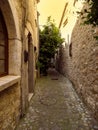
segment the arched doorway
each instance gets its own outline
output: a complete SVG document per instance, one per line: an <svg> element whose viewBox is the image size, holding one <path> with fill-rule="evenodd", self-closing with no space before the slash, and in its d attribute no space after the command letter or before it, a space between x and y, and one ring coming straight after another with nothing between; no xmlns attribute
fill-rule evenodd
<svg viewBox="0 0 98 130"><path fill-rule="evenodd" d="M33 93L34 93L34 46L32 42L33 42L32 36L30 32L28 33L28 89L29 89L29 97L30 97L30 94L32 96ZM30 98L29 98L30 99Z"/></svg>
<svg viewBox="0 0 98 130"><path fill-rule="evenodd" d="M0 9L2 13L5 23L7 29L8 37L8 44L9 52L8 56L9 54L8 61L9 59L8 70L8 74L20 75L21 71L20 73L21 61L21 41L20 37L19 26L17 14L15 9L14 4L12 1L8 0L3 0L1 1L0 2ZM15 58L17 59L19 60L15 60ZM19 59L17 58L20 57ZM18 64L18 68L17 66Z"/></svg>
<svg viewBox="0 0 98 130"><path fill-rule="evenodd" d="M0 76L3 76L8 74L8 36L6 27L5 23L1 10L0 11Z"/></svg>

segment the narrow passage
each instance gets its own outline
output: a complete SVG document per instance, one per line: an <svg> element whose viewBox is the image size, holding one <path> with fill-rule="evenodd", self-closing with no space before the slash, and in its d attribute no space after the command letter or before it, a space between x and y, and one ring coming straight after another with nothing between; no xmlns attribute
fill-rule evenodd
<svg viewBox="0 0 98 130"><path fill-rule="evenodd" d="M98 125L96 121L91 117L90 113L79 98L74 89L70 81L65 77L64 77L56 72L54 69L50 69L48 75L37 80L36 86L35 89L35 95L32 97L29 108L26 115L21 119L19 124L16 130L98 130Z"/></svg>

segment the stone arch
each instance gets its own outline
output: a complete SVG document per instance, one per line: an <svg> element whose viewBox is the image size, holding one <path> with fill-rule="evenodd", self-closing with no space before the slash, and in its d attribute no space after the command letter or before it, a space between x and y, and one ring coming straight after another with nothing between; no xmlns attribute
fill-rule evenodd
<svg viewBox="0 0 98 130"><path fill-rule="evenodd" d="M17 15L13 1L7 0L3 0L1 1L0 2L0 7L4 17L8 32L8 35L9 39L12 38L16 38L20 39L19 28L18 18Z"/></svg>
<svg viewBox="0 0 98 130"><path fill-rule="evenodd" d="M8 40L9 52L9 56L8 60L9 62L8 67L9 65L8 70L8 74L15 75L20 75L21 73L21 68L20 70L21 64L21 42L20 35L18 17L14 2L15 1L7 0L0 0L0 8L2 12L5 22L8 34Z"/></svg>

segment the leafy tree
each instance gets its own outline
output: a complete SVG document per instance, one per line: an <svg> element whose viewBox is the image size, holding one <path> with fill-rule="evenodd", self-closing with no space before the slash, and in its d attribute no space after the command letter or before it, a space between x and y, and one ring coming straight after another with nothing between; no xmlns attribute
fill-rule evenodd
<svg viewBox="0 0 98 130"><path fill-rule="evenodd" d="M60 30L57 28L53 20L51 20L51 17L48 17L46 25L44 25L42 30L40 30L39 41L40 39L40 45L39 58L38 65L40 68L40 72L44 74L48 73L47 72L48 67L49 68L51 60L51 58L53 58L56 52L56 50L59 46L59 45L65 40L61 38Z"/></svg>
<svg viewBox="0 0 98 130"><path fill-rule="evenodd" d="M95 26L98 25L98 0L87 0L85 1L89 4L89 8L88 9L84 9L82 13L81 11L81 15L84 17L81 18L86 18L85 22L83 23L87 24L91 24ZM86 16L83 16L84 15L86 14Z"/></svg>

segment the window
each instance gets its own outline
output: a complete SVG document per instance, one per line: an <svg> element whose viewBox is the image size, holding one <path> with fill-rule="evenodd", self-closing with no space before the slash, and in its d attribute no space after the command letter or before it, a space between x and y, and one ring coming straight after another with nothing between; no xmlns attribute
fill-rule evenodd
<svg viewBox="0 0 98 130"><path fill-rule="evenodd" d="M72 41L69 46L69 56L72 57Z"/></svg>
<svg viewBox="0 0 98 130"><path fill-rule="evenodd" d="M7 75L8 73L8 38L7 31L3 16L1 10L0 11L0 76Z"/></svg>
<svg viewBox="0 0 98 130"><path fill-rule="evenodd" d="M64 21L63 26L64 28L68 22L68 18Z"/></svg>

